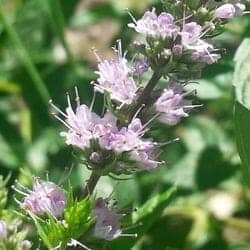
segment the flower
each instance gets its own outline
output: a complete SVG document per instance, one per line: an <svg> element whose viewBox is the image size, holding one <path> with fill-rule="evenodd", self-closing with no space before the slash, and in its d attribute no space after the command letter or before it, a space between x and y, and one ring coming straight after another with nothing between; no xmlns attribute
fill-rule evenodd
<svg viewBox="0 0 250 250"><path fill-rule="evenodd" d="M133 70L133 74L137 76L141 76L142 75L146 72L148 71L149 67L149 65L147 61L145 60L139 60L137 61L136 62Z"/></svg>
<svg viewBox="0 0 250 250"><path fill-rule="evenodd" d="M28 190L28 193L21 192L26 195L25 196L24 201L20 204L21 208L36 215L41 216L47 214L45 213L49 213L52 215L56 217L60 217L62 214L67 203L67 199L65 194L63 190L53 183L51 182L44 182L40 183L36 178L33 186L33 190ZM16 192L17 191L19 190L15 188Z"/></svg>
<svg viewBox="0 0 250 250"><path fill-rule="evenodd" d="M6 223L2 220L0 220L0 240L5 240L7 237L7 227Z"/></svg>
<svg viewBox="0 0 250 250"><path fill-rule="evenodd" d="M126 127L118 128L116 117L111 112L107 111L103 117L101 117L91 111L92 110L85 105L80 105L79 101L75 113L73 110L68 96L68 106L65 114L53 104L51 104L64 118L60 118L57 114L55 117L68 127L68 131L61 132L61 136L66 137L66 143L77 147L83 150L87 150L87 159L89 159L90 163L99 164L101 161L104 151L110 151L110 155L115 155L115 158L119 160L124 159L124 155L128 156L129 162L133 161L136 170L154 170L160 163L154 159L154 144L152 140L143 138L146 131L146 124L142 125L141 121L137 118L133 118L130 124ZM124 163L127 167L126 173L132 167L125 163ZM114 172L119 172L118 169L113 169Z"/></svg>
<svg viewBox="0 0 250 250"><path fill-rule="evenodd" d="M213 45L212 45L201 39L202 33L202 28L200 25L195 22L191 22L184 25L183 29L180 33L181 37L181 42L183 46L185 49L193 51L191 58L193 60L203 62L210 64L217 62L217 61L220 57L220 55L213 53L214 49Z"/></svg>
<svg viewBox="0 0 250 250"><path fill-rule="evenodd" d="M231 19L235 17L242 16L246 7L244 4L238 3L234 4L228 3L222 5L215 10L215 16L216 18L227 19Z"/></svg>
<svg viewBox="0 0 250 250"><path fill-rule="evenodd" d="M134 23L127 24L130 28L134 28L137 32L146 36L151 37L158 39L160 38L164 39L168 38L175 39L178 34L179 30L179 27L174 24L174 18L171 14L164 12L162 12L158 17L157 15L154 8L153 7L152 11L146 11L142 18L136 21L133 17L133 19Z"/></svg>
<svg viewBox="0 0 250 250"><path fill-rule="evenodd" d="M27 250L31 249L32 245L32 244L29 240L25 240L22 242L22 246L23 250Z"/></svg>
<svg viewBox="0 0 250 250"><path fill-rule="evenodd" d="M100 61L98 65L98 71L95 72L100 76L97 80L98 84L95 84L95 90L102 93L106 92L110 94L110 99L117 101L123 105L125 104L129 105L134 101L138 87L134 80L132 76L132 69L128 66L127 59L122 54L121 48L121 44L119 42L118 46L118 50L116 54L116 57L109 61L108 60Z"/></svg>
<svg viewBox="0 0 250 250"><path fill-rule="evenodd" d="M210 44L200 39L200 37L202 33L202 27L198 24L196 22L193 22L185 24L181 32L180 31L181 37L181 41L183 46L187 49L194 50L200 52L208 51L208 49L213 49L213 46Z"/></svg>
<svg viewBox="0 0 250 250"><path fill-rule="evenodd" d="M202 62L209 64L212 64L218 61L221 57L221 55L215 53L199 52L196 51L192 53L191 58L193 61Z"/></svg>
<svg viewBox="0 0 250 250"><path fill-rule="evenodd" d="M93 212L96 219L96 222L94 230L94 235L95 237L111 241L121 236L122 234L121 223L120 221L122 217L122 215L117 213L117 210L113 207L109 207L109 206L108 202L104 199L100 198L98 198L94 207Z"/></svg>
<svg viewBox="0 0 250 250"><path fill-rule="evenodd" d="M234 17L235 17L236 11L235 6L233 4L227 3L228 4L224 4L219 7L215 10L215 17L223 19L230 19Z"/></svg>
<svg viewBox="0 0 250 250"><path fill-rule="evenodd" d="M155 104L156 111L160 113L159 120L161 122L170 125L175 125L180 122L181 118L185 117L189 116L188 115L187 111L191 108L192 108L191 101L187 100L184 98L186 94L184 93L181 85L176 83L172 83L169 88L165 90L162 94L157 100Z"/></svg>

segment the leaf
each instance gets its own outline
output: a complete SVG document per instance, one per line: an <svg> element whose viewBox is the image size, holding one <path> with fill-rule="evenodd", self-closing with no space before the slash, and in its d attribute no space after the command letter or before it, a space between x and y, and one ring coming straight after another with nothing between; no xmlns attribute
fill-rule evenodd
<svg viewBox="0 0 250 250"><path fill-rule="evenodd" d="M235 106L234 111L234 120L235 124L236 138L238 149L239 154L242 161L242 171L244 180L246 185L250 186L250 136L249 132L250 124L250 74L249 70L250 64L250 39L245 39L242 43L237 52L235 57L236 65L234 77L234 83L236 98Z"/></svg>
<svg viewBox="0 0 250 250"><path fill-rule="evenodd" d="M249 131L250 125L250 110L249 110L238 102L235 103L234 114L234 119L236 135L236 140L238 148L238 152L242 161L242 171L244 180L246 184L246 185L250 186L250 135Z"/></svg>
<svg viewBox="0 0 250 250"><path fill-rule="evenodd" d="M79 202L73 199L72 191L70 192L68 200L68 204L64 212L64 220L58 220L49 214L48 214L46 219L42 219L31 213L30 215L34 222L37 229L39 235L43 241L44 244L50 249L60 246L60 249L66 249L68 243L73 239L77 239L85 233L92 226L93 222L92 213L93 201L87 198Z"/></svg>
<svg viewBox="0 0 250 250"><path fill-rule="evenodd" d="M234 81L233 83L235 88L236 98L237 101L248 109L250 109L250 74L249 70L250 66L250 39L248 38L243 41L238 50L236 53L235 58L236 64L234 76Z"/></svg>
<svg viewBox="0 0 250 250"><path fill-rule="evenodd" d="M122 237L117 240L112 242L109 249L115 249L124 250L131 249L138 239L140 237L146 233L150 228L153 224L155 222L161 217L163 211L167 206L176 190L176 188L170 188L170 189L164 192L165 193L158 194L154 196L150 199L135 212L133 213L132 218L132 225L141 225L136 227L136 229L130 230L131 235L132 234L136 234L138 236L135 238L124 238Z"/></svg>

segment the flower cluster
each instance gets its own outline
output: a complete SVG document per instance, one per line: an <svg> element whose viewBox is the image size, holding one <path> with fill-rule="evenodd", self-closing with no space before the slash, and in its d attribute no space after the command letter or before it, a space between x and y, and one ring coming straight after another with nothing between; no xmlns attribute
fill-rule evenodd
<svg viewBox="0 0 250 250"><path fill-rule="evenodd" d="M13 227L13 225L8 225L4 220L0 220L0 249L8 249L1 244L3 244L5 243L8 248L14 249L27 250L31 249L32 245L32 243L28 240L24 240L22 236L24 236L19 232L20 235L19 235L18 239L14 237L17 237L17 229L14 225L14 233L12 228L12 230L9 228Z"/></svg>
<svg viewBox="0 0 250 250"><path fill-rule="evenodd" d="M98 198L94 207L93 212L96 219L96 224L94 230L94 235L95 237L104 239L108 240L112 240L117 238L121 236L122 234L121 223L120 221L122 217L122 215L117 213L116 209L113 207L109 207L109 205L108 201L101 198Z"/></svg>
<svg viewBox="0 0 250 250"><path fill-rule="evenodd" d="M244 14L245 5L236 0L232 3L220 3L212 1L197 1L191 6L178 0L178 6L172 1L165 0L172 4L171 13L164 12L157 14L155 9L148 11L138 21L133 17L133 23L127 24L143 37L142 41L133 43L135 51L132 62L127 59L126 53L122 53L120 40L112 60L103 60L95 53L98 60L97 80L94 85L94 91L102 93L105 101L102 116L94 112L94 99L89 107L80 103L80 98L76 87L76 108L72 105L69 95L67 95L68 106L64 112L51 102L54 117L67 127L61 134L67 145L71 145L77 149L84 158L87 166L92 172L85 188L83 202L90 202L89 206L77 203L75 207L68 210L75 213L83 208L89 207L93 216L85 216L86 223L95 237L111 241L123 235L122 222L123 215L104 198L95 199L91 196L100 177L106 175L112 176L132 173L145 170L150 171L157 169L163 162L160 158L160 147L167 144L158 142L151 132L151 127L160 123L166 126L174 126L181 122L182 118L188 117L191 110L200 105L195 105L192 98L195 91L186 92L185 87L191 79L198 78L202 68L207 64L215 63L222 57L209 38L215 36L217 31L227 20ZM51 214L56 221L60 221L60 228L67 230L70 223L68 223L65 208L68 201L64 191L52 182L41 182L35 179L33 190L29 190L18 184L22 189L15 188L16 191L25 195L24 201L19 202L21 207L29 213L42 217ZM5 238L4 223L0 222L0 237ZM76 246L82 244L72 238L68 245ZM83 229L77 220L72 229ZM183 7L183 12L180 17L175 9ZM145 79L152 74L146 84L142 75L147 72ZM83 236L88 229L84 228L84 233L77 232L77 237Z"/></svg>
<svg viewBox="0 0 250 250"><path fill-rule="evenodd" d="M16 191L24 195L25 197L22 203L18 201L20 207L30 213L34 214L38 216L42 216L49 213L55 217L60 217L63 213L65 207L67 203L67 199L65 194L63 190L53 183L51 182L41 182L36 178L33 185L33 190L29 190L21 185L22 184L17 183L24 191L20 190L16 187L13 187Z"/></svg>
<svg viewBox="0 0 250 250"><path fill-rule="evenodd" d="M194 107L193 105L192 107L192 101L184 99L187 94L188 93L183 93L183 90L181 86L175 83L174 83L169 86L169 88L164 90L162 94L157 100L155 104L156 111L160 113L160 115L158 119L163 123L170 125L175 125L180 122L181 118L189 116L188 115L188 111Z"/></svg>
<svg viewBox="0 0 250 250"><path fill-rule="evenodd" d="M118 50L116 53L116 57L110 61L106 60L102 60L97 56L98 60L99 58L98 71L95 72L99 77L97 80L98 84L95 85L95 90L96 90L102 93L106 92L110 94L110 98L122 104L122 105L127 104L131 104L135 100L138 87L132 76L133 72L132 68L129 67L126 57L122 55L121 42L118 42Z"/></svg>
<svg viewBox="0 0 250 250"><path fill-rule="evenodd" d="M174 17L171 14L163 12L158 16L157 15L155 9L152 9L152 11L147 11L140 20L136 21L134 18L134 23L131 23L127 25L132 28L133 28L139 33L146 36L154 38L167 39L167 38L174 39L176 38L180 29L175 23Z"/></svg>
<svg viewBox="0 0 250 250"><path fill-rule="evenodd" d="M74 113L68 96L68 106L65 113L64 113L52 104L66 120L64 122L59 116L54 115L59 119L68 127L68 132L62 132L61 135L66 138L66 142L68 145L72 145L84 151L87 157L94 164L103 163L105 155L109 154L108 160L115 158L116 164L118 164L109 170L116 173L125 173L136 170L154 170L161 163L154 159L155 151L155 144L152 139L145 139L143 137L147 131L147 124L142 125L140 118L134 118L127 126L119 127L117 123L117 118L110 112L108 110L102 118L85 105L78 104Z"/></svg>

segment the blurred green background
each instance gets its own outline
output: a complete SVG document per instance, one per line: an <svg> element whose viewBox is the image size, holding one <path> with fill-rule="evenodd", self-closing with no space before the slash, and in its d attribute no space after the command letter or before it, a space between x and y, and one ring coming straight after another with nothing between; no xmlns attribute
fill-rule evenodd
<svg viewBox="0 0 250 250"><path fill-rule="evenodd" d="M62 108L66 107L66 91L73 96L74 86L78 87L82 103L90 104L93 94L90 82L96 79L94 72L97 62L90 48L95 47L103 58L110 58L113 53L111 48L118 38L122 38L124 50L129 49L129 43L135 38L135 34L126 27L131 20L125 9L128 8L137 17L154 4L159 12L162 8L160 1L146 0L142 1L132 0L7 0L0 2L0 174L6 176L11 172L10 186L16 178L29 185L31 173L45 178L47 172L50 179L57 182L69 175L74 188L80 193L89 174L83 164L78 164L72 148L66 146L58 133L64 129L51 115L48 103L50 98ZM103 177L97 188L98 195L109 196L114 189L114 196L121 207L139 206L155 194L166 190L173 185L177 186L178 190L171 203L153 223L146 235L139 239L133 249L154 250L196 249L203 250L250 250L250 199L249 190L244 186L240 169L241 162L236 149L233 120L233 108L234 100L232 84L234 69L233 57L237 48L243 39L250 36L250 16L246 15L227 24L225 33L216 38L217 47L227 49L222 51L223 57L219 64L208 66L205 70L199 84L192 84L198 91L199 102L205 104L201 109L196 110L176 128L155 130L154 136L167 139L181 137L180 142L169 145L163 150L167 165L154 173L139 174L126 181L118 181ZM107 248L117 250L128 249L123 238ZM96 112L101 112L103 101L99 95L95 105Z"/></svg>

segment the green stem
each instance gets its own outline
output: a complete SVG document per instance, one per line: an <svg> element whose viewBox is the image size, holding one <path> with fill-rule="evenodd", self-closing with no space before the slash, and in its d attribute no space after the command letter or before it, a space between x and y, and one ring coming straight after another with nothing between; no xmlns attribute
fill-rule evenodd
<svg viewBox="0 0 250 250"><path fill-rule="evenodd" d="M21 61L30 77L32 79L34 86L41 96L42 99L44 103L47 107L48 100L50 99L50 95L45 84L41 78L28 53L14 28L10 23L4 11L2 1L0 1L0 19L11 41L15 48L20 61Z"/></svg>
<svg viewBox="0 0 250 250"><path fill-rule="evenodd" d="M137 103L135 107L134 107L132 112L131 113L131 117L129 118L132 118L139 108L144 104L146 105L149 98L153 90L162 76L162 74L160 70L155 70L151 78L146 86L140 95L137 101Z"/></svg>
<svg viewBox="0 0 250 250"><path fill-rule="evenodd" d="M46 2L50 20L51 20L52 27L60 40L61 43L64 48L69 62L71 66L74 66L74 59L72 55L69 47L65 38L65 34L64 30L65 24L64 16L62 10L60 2L57 0L52 0L54 1L48 0ZM41 4L46 3L42 1Z"/></svg>
<svg viewBox="0 0 250 250"><path fill-rule="evenodd" d="M89 179L88 178L86 186L83 192L83 198L87 198L85 197L90 196L92 195L95 188L101 176L96 174L93 172L92 172Z"/></svg>

